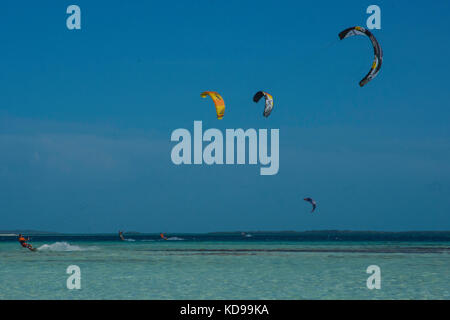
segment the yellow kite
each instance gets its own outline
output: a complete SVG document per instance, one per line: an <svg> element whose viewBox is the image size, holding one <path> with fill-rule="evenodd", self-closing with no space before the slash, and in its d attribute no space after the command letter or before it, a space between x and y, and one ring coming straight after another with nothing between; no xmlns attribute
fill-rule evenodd
<svg viewBox="0 0 450 320"><path fill-rule="evenodd" d="M216 92L212 91L206 91L200 94L202 98L207 98L205 97L210 96L212 99L215 105L217 116L217 117L219 120L223 118L225 109L225 105L224 101L220 95Z"/></svg>

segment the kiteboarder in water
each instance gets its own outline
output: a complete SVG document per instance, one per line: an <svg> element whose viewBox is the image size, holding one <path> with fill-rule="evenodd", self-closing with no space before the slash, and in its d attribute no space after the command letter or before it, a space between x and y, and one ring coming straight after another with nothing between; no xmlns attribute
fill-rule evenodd
<svg viewBox="0 0 450 320"><path fill-rule="evenodd" d="M123 241L125 241L125 239L123 235L123 231L119 231L119 238Z"/></svg>
<svg viewBox="0 0 450 320"><path fill-rule="evenodd" d="M162 233L160 233L160 237L164 240L168 240L168 238Z"/></svg>
<svg viewBox="0 0 450 320"><path fill-rule="evenodd" d="M308 198L304 198L305 201L310 202L312 206L312 210L311 213L314 212L315 208L316 210L316 201L311 198L307 197Z"/></svg>
<svg viewBox="0 0 450 320"><path fill-rule="evenodd" d="M18 236L18 240L22 247L27 248L32 251L37 250L33 248L31 244L30 244L26 242L30 240L30 238L26 239L25 238L22 234L19 234Z"/></svg>

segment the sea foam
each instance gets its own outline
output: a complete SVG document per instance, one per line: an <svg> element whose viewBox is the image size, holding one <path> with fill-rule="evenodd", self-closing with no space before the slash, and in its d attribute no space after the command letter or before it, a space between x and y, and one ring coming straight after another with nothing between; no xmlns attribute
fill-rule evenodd
<svg viewBox="0 0 450 320"><path fill-rule="evenodd" d="M88 247L82 247L74 245L72 245L66 242L55 242L57 243L49 244L51 245L45 244L43 245L38 248L38 251L85 251L94 250L98 249L98 248L94 246Z"/></svg>

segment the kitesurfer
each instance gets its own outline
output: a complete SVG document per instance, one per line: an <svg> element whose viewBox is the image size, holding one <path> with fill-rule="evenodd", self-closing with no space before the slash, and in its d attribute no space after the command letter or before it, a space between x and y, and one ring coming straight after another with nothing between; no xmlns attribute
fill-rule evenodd
<svg viewBox="0 0 450 320"><path fill-rule="evenodd" d="M31 250L35 250L34 249L31 244L30 244L26 242L31 240L29 239L31 238L25 239L25 237L21 234L18 235L18 240L22 247L27 248Z"/></svg>

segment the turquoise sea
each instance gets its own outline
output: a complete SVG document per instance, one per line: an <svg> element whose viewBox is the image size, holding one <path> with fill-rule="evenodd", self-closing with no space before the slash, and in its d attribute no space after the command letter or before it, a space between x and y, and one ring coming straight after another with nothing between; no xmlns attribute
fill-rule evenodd
<svg viewBox="0 0 450 320"><path fill-rule="evenodd" d="M0 236L0 299L450 299L450 241L422 239L413 241L402 239L389 240L371 239L318 239L310 240L292 235L248 235L218 235L169 235L167 241L160 239L158 235L127 235L128 241L118 241L115 235L89 235L33 236L31 243L39 250L34 252L21 248L14 237ZM365 284L369 275L366 270L369 265L378 265L381 271L381 289L369 290ZM66 283L69 276L66 271L70 265L77 265L81 272L81 289L68 290Z"/></svg>

